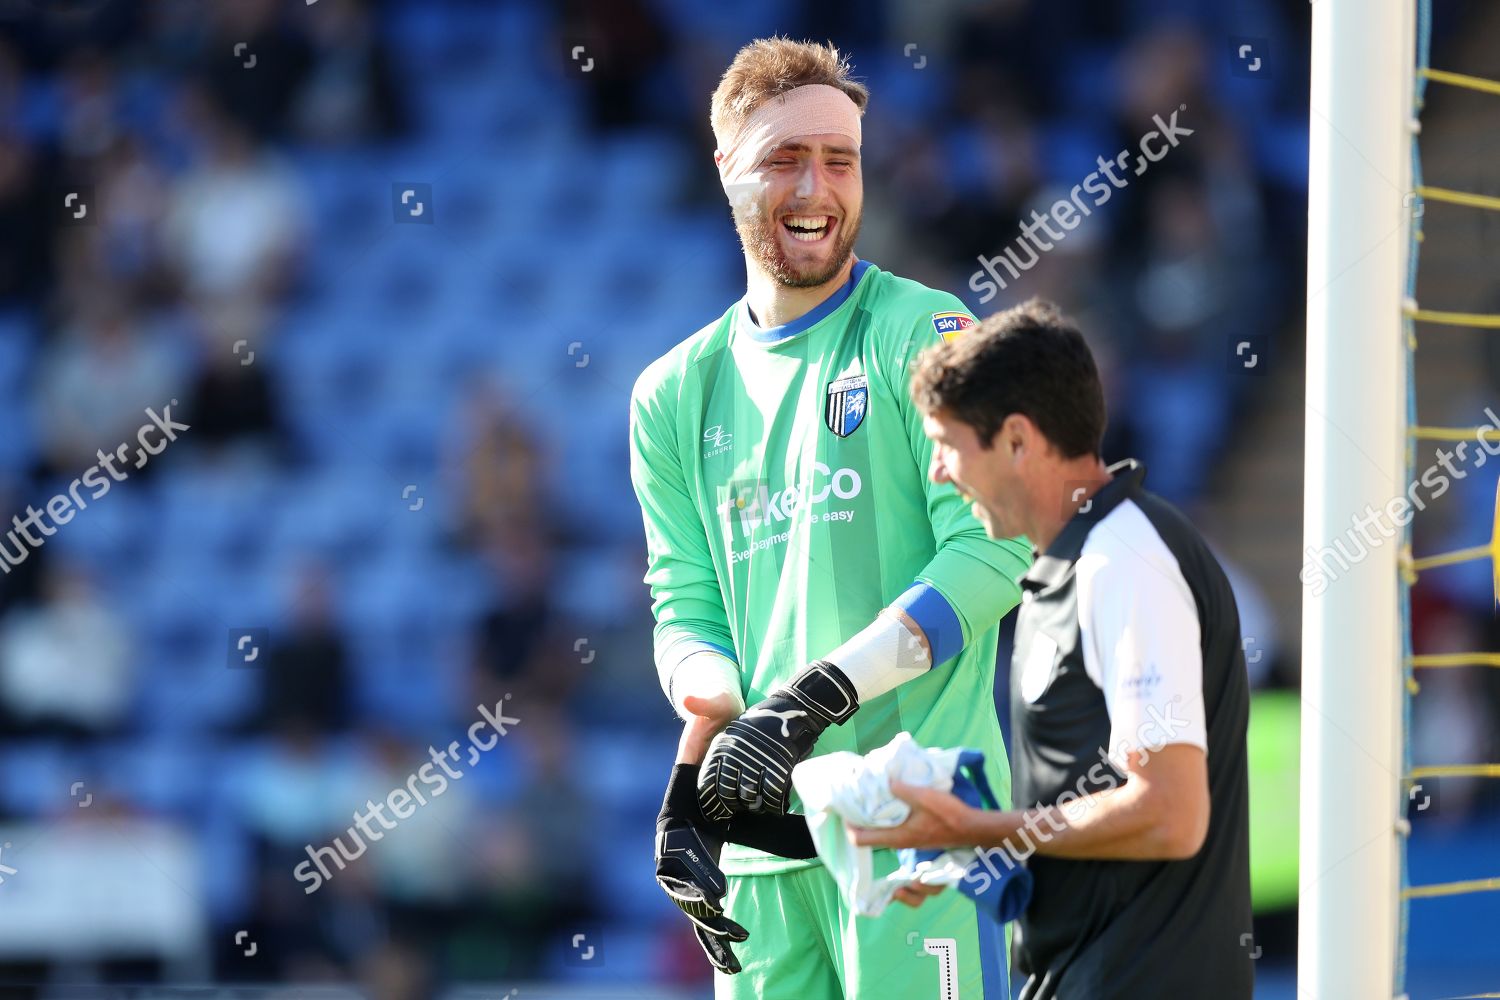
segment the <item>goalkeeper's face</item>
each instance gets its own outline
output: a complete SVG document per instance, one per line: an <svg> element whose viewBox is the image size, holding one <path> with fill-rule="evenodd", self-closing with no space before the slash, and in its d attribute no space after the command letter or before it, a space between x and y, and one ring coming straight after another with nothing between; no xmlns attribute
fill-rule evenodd
<svg viewBox="0 0 1500 1000"><path fill-rule="evenodd" d="M861 222L863 194L859 152L846 136L834 133L795 137L771 152L758 170L764 186L758 198L750 198L734 207L735 224L746 254L781 285L802 288L818 287L837 278L850 259Z"/></svg>

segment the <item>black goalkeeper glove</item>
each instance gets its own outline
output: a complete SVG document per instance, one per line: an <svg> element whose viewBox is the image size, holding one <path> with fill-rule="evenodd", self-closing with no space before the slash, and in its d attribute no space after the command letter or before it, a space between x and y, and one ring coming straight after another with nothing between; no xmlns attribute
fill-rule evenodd
<svg viewBox="0 0 1500 1000"><path fill-rule="evenodd" d="M742 844L785 857L804 859L816 856L811 836L803 817L745 817L733 823L710 823L702 814L694 792L699 777L699 765L681 764L674 766L657 824L656 849L656 879L674 903L693 921L695 934L713 966L724 974L736 974L742 969L729 944L748 939L748 931L724 915L722 902L728 884L718 864L722 844L726 841Z"/></svg>
<svg viewBox="0 0 1500 1000"><path fill-rule="evenodd" d="M698 768L693 765L677 765L673 769L662 808L657 821L656 846L656 880L673 902L693 921L695 934L714 967L725 974L736 974L742 969L730 947L730 942L746 941L748 933L742 926L724 916L721 900L727 891L727 883L718 863L723 841L703 822L693 795L693 782Z"/></svg>
<svg viewBox="0 0 1500 1000"><path fill-rule="evenodd" d="M777 689L728 725L710 744L699 780L699 799L704 815L715 821L728 820L737 813L786 814L792 789L791 770L810 753L819 735L831 725L845 722L860 706L854 685L838 667L826 661L816 661L793 681Z"/></svg>

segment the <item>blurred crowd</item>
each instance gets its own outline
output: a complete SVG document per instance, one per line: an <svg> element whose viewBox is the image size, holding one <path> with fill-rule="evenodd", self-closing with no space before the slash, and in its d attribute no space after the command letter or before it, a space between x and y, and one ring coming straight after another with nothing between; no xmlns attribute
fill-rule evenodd
<svg viewBox="0 0 1500 1000"><path fill-rule="evenodd" d="M114 823L163 817L189 831L204 875L190 904L203 915L208 972L228 979L362 980L377 996L430 996L438 983L600 975L701 984L707 971L650 880L650 833L676 734L652 666L638 513L625 474L624 404L635 372L743 292L736 246L708 155L707 96L738 45L761 33L833 39L874 92L866 128L864 257L958 294L980 311L1049 295L1079 316L1104 358L1113 417L1107 455L1137 454L1157 491L1189 505L1214 487L1213 472L1256 404L1232 369L1232 343L1251 338L1295 351L1304 306L1305 4L1268 4L1249 22L1214 3L1096 0L731 5L723 10L685 0L0 3L0 512L44 506L168 405L191 429L0 574L0 823ZM1180 109L1181 144L1056 250L981 308L970 276L1014 240L1019 222ZM502 700L521 721L472 771L311 896L290 875L468 725ZM435 176L436 226L389 222L388 187ZM62 975L80 960L62 941L53 953L15 954L0 944L0 979ZM164 975L158 955L99 954L87 974L108 978ZM1265 79L1243 76L1229 41L1250 34L1266 45ZM577 955L577 934L602 936L603 974ZM88 784L93 803L81 809L70 783Z"/></svg>

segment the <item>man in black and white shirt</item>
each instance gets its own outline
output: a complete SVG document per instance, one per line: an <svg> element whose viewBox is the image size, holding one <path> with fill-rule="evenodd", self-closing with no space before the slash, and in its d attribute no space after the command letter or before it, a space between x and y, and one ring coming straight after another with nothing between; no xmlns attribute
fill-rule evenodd
<svg viewBox="0 0 1500 1000"><path fill-rule="evenodd" d="M931 476L957 484L992 537L1027 535L1038 555L1023 585L1011 674L1013 798L1021 810L996 812L971 809L950 794L893 784L913 813L901 827L855 831L856 844L897 847L1004 846L1029 861L1034 893L1016 936L1015 963L1028 977L1021 998L1250 998L1252 990L1246 750L1248 689L1235 600L1225 574L1199 534L1178 510L1141 488L1146 469L1132 460L1106 467L1099 455L1106 411L1096 365L1080 333L1048 305L1034 301L995 316L922 356L911 387L935 446ZM916 886L901 891L912 905L937 890Z"/></svg>

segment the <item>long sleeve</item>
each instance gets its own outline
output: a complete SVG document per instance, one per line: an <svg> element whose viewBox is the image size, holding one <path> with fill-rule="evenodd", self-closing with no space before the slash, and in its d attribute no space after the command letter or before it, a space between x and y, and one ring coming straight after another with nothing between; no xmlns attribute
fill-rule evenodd
<svg viewBox="0 0 1500 1000"><path fill-rule="evenodd" d="M652 366L639 378L632 396L630 420L630 467L632 483L643 513L648 569L644 577L653 599L655 661L663 689L672 699L671 682L674 671L687 655L710 647L735 660L734 647L721 589L700 510L689 490L677 443L676 402L671 381L663 378L657 366Z"/></svg>

